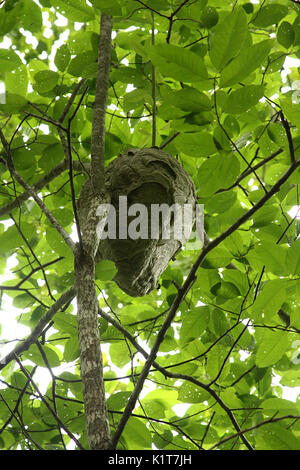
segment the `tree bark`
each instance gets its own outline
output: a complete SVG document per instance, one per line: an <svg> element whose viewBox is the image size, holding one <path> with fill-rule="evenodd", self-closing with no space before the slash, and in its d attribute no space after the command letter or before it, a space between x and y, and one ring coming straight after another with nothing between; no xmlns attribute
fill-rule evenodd
<svg viewBox="0 0 300 470"><path fill-rule="evenodd" d="M105 397L105 390L103 376L103 368L97 312L99 307L95 285L95 256L100 242L96 231L98 220L96 213L98 207L101 203L108 202L105 194L104 179L105 116L109 83L110 52L111 46L112 17L102 13L101 19L97 78L95 99L93 113L93 120L91 144L91 179L93 187L93 191L89 199L89 208L88 213L81 227L82 237L75 256L75 276L78 310L77 314L81 372L88 442L91 450L102 450L108 448L110 443L110 429Z"/></svg>

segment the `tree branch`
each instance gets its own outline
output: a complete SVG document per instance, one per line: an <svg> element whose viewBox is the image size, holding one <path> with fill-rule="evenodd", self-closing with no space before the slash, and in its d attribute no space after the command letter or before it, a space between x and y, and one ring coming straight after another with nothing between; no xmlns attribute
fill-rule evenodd
<svg viewBox="0 0 300 470"><path fill-rule="evenodd" d="M49 309L46 313L39 321L29 336L14 348L14 350L9 353L3 358L0 361L0 370L2 369L18 356L28 349L32 344L36 343L37 340L41 335L46 326L47 326L57 312L63 308L67 304L72 301L75 296L76 292L74 286L61 295L61 296Z"/></svg>
<svg viewBox="0 0 300 470"><path fill-rule="evenodd" d="M266 164L270 161L272 160L281 153L283 152L283 149L278 149L278 150L267 157L252 167L244 171L237 179L234 184L233 184L229 187L228 188L220 189L216 192L217 194L223 192L228 191L239 185L241 181L252 173L255 173L255 171Z"/></svg>
<svg viewBox="0 0 300 470"><path fill-rule="evenodd" d="M75 245L69 234L64 230L56 219L36 193L17 172L14 167L13 160L10 148L0 128L0 138L7 155L7 166L11 174L15 179L28 193L35 201L42 211L50 221L55 228L59 233L74 254L75 249Z"/></svg>
<svg viewBox="0 0 300 470"><path fill-rule="evenodd" d="M93 112L91 147L91 176L92 194L88 202L88 214L82 228L82 242L76 251L75 260L75 281L76 285L78 313L77 314L81 372L87 432L89 445L92 450L106 449L109 445L111 439L105 395L105 390L103 376L103 368L98 323L98 302L95 284L95 256L98 250L99 240L96 228L98 222L97 209L101 203L106 202L104 166L105 132L105 120L109 81L112 22L112 18L102 12L100 24L100 36L98 58L98 70L96 82L96 91Z"/></svg>
<svg viewBox="0 0 300 470"><path fill-rule="evenodd" d="M68 161L69 160L65 159L57 165L39 180L31 186L33 191L37 192L43 188L64 171L68 168ZM8 203L0 208L0 217L11 212L13 210L21 205L24 201L28 199L31 195L26 189L24 192ZM82 164L77 161L73 161L73 168L77 171L89 171L89 164L84 164L84 169Z"/></svg>
<svg viewBox="0 0 300 470"><path fill-rule="evenodd" d="M105 133L105 119L107 100L109 85L109 73L110 67L111 45L112 17L103 13L101 14L100 31L99 51L98 56L98 71L96 85L96 92L93 110L92 132L91 149L92 186L95 192L99 194L104 191L104 155Z"/></svg>

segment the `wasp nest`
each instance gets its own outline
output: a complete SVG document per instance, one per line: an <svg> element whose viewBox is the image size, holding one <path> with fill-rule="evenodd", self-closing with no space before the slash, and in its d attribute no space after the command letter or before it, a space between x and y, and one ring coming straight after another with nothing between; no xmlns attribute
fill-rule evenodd
<svg viewBox="0 0 300 470"><path fill-rule="evenodd" d="M101 239L96 259L106 259L111 260L115 263L118 270L114 280L122 290L131 296L143 296L157 287L159 278L170 262L175 256L187 239L186 234L191 230L195 220L196 190L191 178L177 160L160 149L155 148L141 149L130 149L124 154L113 160L105 169L105 180L106 190L111 198L111 203L115 209L116 230L117 238ZM176 218L170 216L170 236L166 237L162 228L163 220L161 220L155 238L152 237L151 227L153 227L153 212L151 217L151 209L153 204L157 205L166 204L170 207L175 204L182 208L186 204L193 208L191 217L182 236L174 236ZM119 196L127 197L126 202L128 208L134 204L142 204L147 210L148 218L146 222L146 237L145 233L145 227L140 227L143 232L143 237L134 239L129 237L122 239L119 236L120 221L119 217L122 209ZM88 208L91 191L91 182L87 179L82 188L79 200L79 210L80 220L84 221ZM128 228L134 217L126 215Z"/></svg>

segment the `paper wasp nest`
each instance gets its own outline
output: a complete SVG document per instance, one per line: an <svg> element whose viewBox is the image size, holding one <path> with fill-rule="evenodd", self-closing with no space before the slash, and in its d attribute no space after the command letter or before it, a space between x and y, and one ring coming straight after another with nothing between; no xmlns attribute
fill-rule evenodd
<svg viewBox="0 0 300 470"><path fill-rule="evenodd" d="M160 149L150 148L146 149L130 149L124 154L113 160L105 169L105 177L106 191L111 195L111 203L114 207L116 212L117 239L101 239L96 259L106 259L114 261L118 270L114 280L121 289L131 296L143 296L156 288L160 277L163 272L187 239L184 235L177 238L171 235L174 228L174 218L170 217L171 236L163 238L164 234L160 225L158 238L151 238L151 212L152 204L167 204L169 207L176 203L182 207L188 203L193 210L186 233L192 229L195 219L196 192L192 179L177 160ZM147 239L136 238L119 239L119 196L127 196L127 208L137 203L142 204L147 208L148 218L148 235ZM91 182L87 179L82 188L79 200L79 211L80 219L84 220L88 207L89 196L91 192ZM127 216L127 226L138 216Z"/></svg>

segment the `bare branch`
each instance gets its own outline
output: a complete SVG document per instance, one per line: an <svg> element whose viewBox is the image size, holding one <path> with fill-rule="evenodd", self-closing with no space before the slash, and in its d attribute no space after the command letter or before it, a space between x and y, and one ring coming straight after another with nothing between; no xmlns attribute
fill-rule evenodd
<svg viewBox="0 0 300 470"><path fill-rule="evenodd" d="M66 105L64 110L58 120L59 123L62 123L67 115L77 95L82 87L87 81L86 79L82 79L76 86L69 99Z"/></svg>

